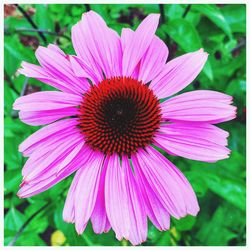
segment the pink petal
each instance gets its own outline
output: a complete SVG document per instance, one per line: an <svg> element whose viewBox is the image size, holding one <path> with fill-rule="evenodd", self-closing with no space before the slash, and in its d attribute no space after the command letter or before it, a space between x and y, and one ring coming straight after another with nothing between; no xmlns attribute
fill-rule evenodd
<svg viewBox="0 0 250 250"><path fill-rule="evenodd" d="M154 144L176 155L184 157L195 160L210 162L215 162L215 161L227 158L230 150L226 148L227 142L228 133L212 125L208 124L200 123L202 124L183 122L176 122L169 124L161 124L160 131L155 134Z"/></svg>
<svg viewBox="0 0 250 250"><path fill-rule="evenodd" d="M30 197L40 193L48 189L52 186L56 184L70 175L74 172L81 167L85 165L92 153L88 146L83 145L82 149L79 152L68 164L60 174L57 174L59 165L67 154L69 152L73 149L72 144L69 147L67 140L59 149L61 154L59 154L53 150L52 152L46 152L45 154L41 154L41 156L38 161L39 165L38 167L36 164L36 168L39 168L37 174L30 181L25 181L21 184L21 188L18 193L18 196L23 198L26 197ZM47 161L46 168L40 163ZM50 157L50 164L48 165L47 157ZM81 142L75 144L75 147L80 144L84 144ZM53 156L55 160L51 161L51 159ZM66 151L61 149L66 148ZM56 156L52 155L56 154Z"/></svg>
<svg viewBox="0 0 250 250"><path fill-rule="evenodd" d="M71 87L69 88L74 89L74 92L78 94L82 94L86 92L87 89L88 91L89 86L88 82L84 79L79 79L81 78L76 77L72 69L71 64L67 58L60 53L56 52L53 48L53 50L40 46L39 46L35 53L38 60L41 65L48 73L51 77L59 80L62 82L66 83Z"/></svg>
<svg viewBox="0 0 250 250"><path fill-rule="evenodd" d="M104 157L104 154L98 152L94 152L92 159L85 163L85 165L83 168L79 169L76 175L77 181L77 185L75 189L74 196L74 202L75 224L76 229L79 235L84 231L86 224L90 218L94 208L96 201L102 169ZM81 175L78 180L77 175Z"/></svg>
<svg viewBox="0 0 250 250"><path fill-rule="evenodd" d="M74 116L78 114L78 109L75 107L69 107L67 108L58 109L50 110L30 111L21 111L19 112L19 116L20 120L27 124L35 126L48 124L65 117L72 116Z"/></svg>
<svg viewBox="0 0 250 250"><path fill-rule="evenodd" d="M58 46L53 44L49 44L47 48L54 51L58 53L64 57L66 58L67 56Z"/></svg>
<svg viewBox="0 0 250 250"><path fill-rule="evenodd" d="M150 45L154 37L154 35L158 25L160 15L158 14L151 14L146 17L138 27L133 35L132 39L127 38L123 39L123 41L128 42L125 46L123 43L124 53L123 51L122 66L122 70L123 76L131 76L135 68L143 56Z"/></svg>
<svg viewBox="0 0 250 250"><path fill-rule="evenodd" d="M215 124L223 121L227 121L235 118L236 114L236 107L229 104L232 102L232 97L225 94L214 91L202 90L197 90L178 95L166 101L161 104L162 111L162 115L163 119L168 120L192 121L207 122Z"/></svg>
<svg viewBox="0 0 250 250"><path fill-rule="evenodd" d="M70 56L70 61L75 74L79 77L84 77L90 79L95 85L103 80L103 76L101 76L94 71L89 65L80 58L75 56Z"/></svg>
<svg viewBox="0 0 250 250"><path fill-rule="evenodd" d="M46 135L43 140L38 137L33 141L27 142L27 151L25 151L25 155L30 156L30 157L27 161L24 168L23 169L23 174L26 175L24 171L25 171L27 165L30 161L30 167L31 169L35 168L33 166L38 164L33 161L38 161L39 159L35 156L39 156L43 157L43 152L44 154L47 152L52 151L56 148L62 143L63 143L68 140L70 140L72 136L77 138L77 140L79 136L79 140L84 140L77 127L66 127L65 125L65 129L60 130L56 131L54 129L54 133ZM40 131L35 132L39 134ZM40 133L42 134L40 135L44 134L46 133ZM35 133L34 136L36 136Z"/></svg>
<svg viewBox="0 0 250 250"><path fill-rule="evenodd" d="M176 58L167 63L161 73L150 83L150 87L159 98L164 98L175 94L183 89L188 85L195 79L202 69L207 59L208 55L206 52L203 52L203 48L195 52L188 53L182 56Z"/></svg>
<svg viewBox="0 0 250 250"><path fill-rule="evenodd" d="M72 149L64 158L62 162L61 161L57 168L57 172L56 175L59 175L65 171L66 168L67 170L68 165L74 160L82 149L83 146L85 142L83 141L81 142Z"/></svg>
<svg viewBox="0 0 250 250"><path fill-rule="evenodd" d="M131 41L134 35L134 31L129 28L122 28L121 37L121 41L122 51L124 52L125 49L128 44L129 46L129 44Z"/></svg>
<svg viewBox="0 0 250 250"><path fill-rule="evenodd" d="M126 189L124 173L121 168L119 160L119 156L115 154L111 155L112 156L107 156L106 160L108 165L105 181L105 203L107 215L110 223L113 229L116 234L116 238L120 241L123 237L125 238L129 238L129 225L130 227L129 214L128 199Z"/></svg>
<svg viewBox="0 0 250 250"><path fill-rule="evenodd" d="M58 78L55 78L49 74L49 72L45 71L47 70L39 66L25 62L22 62L21 67L22 65L22 68L18 70L19 73L24 75L27 77L35 78L38 80L58 89L64 92L82 95L83 92L79 92L78 87L76 90L73 85L65 82L64 82ZM90 86L87 81L88 80L81 80L84 82L81 87L85 88L85 92L86 92Z"/></svg>
<svg viewBox="0 0 250 250"><path fill-rule="evenodd" d="M33 181L33 180L46 172L50 169L52 165L56 165L57 170L59 165L58 163L59 161L63 161L66 156L78 145L83 141L82 135L78 132L75 133L70 135L69 135L61 140L56 142L52 145L48 146L45 143L44 147L40 147L37 151L34 151L31 155L27 162L26 162L24 167L25 171L23 171L24 177L24 181L27 182ZM33 164L35 160L36 164Z"/></svg>
<svg viewBox="0 0 250 250"><path fill-rule="evenodd" d="M125 48L130 42L130 40L132 40L134 35L134 31L128 28L123 28L122 31L121 35L121 39L122 49L124 53ZM140 67L140 61L139 61L132 73L131 76L134 79L138 79Z"/></svg>
<svg viewBox="0 0 250 250"><path fill-rule="evenodd" d="M153 79L162 71L167 59L168 55L168 49L164 42L156 36L155 35L148 49L142 58L140 64L140 68L139 73L138 80L143 82L145 83L149 82Z"/></svg>
<svg viewBox="0 0 250 250"><path fill-rule="evenodd" d="M82 101L82 97L72 94L55 91L41 91L43 92L38 92L27 95L17 98L13 105L13 109L17 110L26 111L35 111L48 110L61 109L69 107L74 107L80 105L81 101Z"/></svg>
<svg viewBox="0 0 250 250"><path fill-rule="evenodd" d="M72 39L74 48L78 56L91 66L95 72L99 72L99 75L102 76L102 69L107 78L114 76L121 76L121 61L122 53L120 39L117 33L109 28L107 26L104 20L98 14L93 11L88 12L83 14L82 20L75 25L72 29Z"/></svg>
<svg viewBox="0 0 250 250"><path fill-rule="evenodd" d="M98 234L109 231L110 227L110 224L107 217L105 205L105 196L104 192L105 184L106 171L108 166L108 161L105 161L103 167L101 176L100 181L99 188L96 200L96 203L93 212L91 216L91 220L94 232Z"/></svg>
<svg viewBox="0 0 250 250"><path fill-rule="evenodd" d="M63 211L63 220L67 222L68 223L74 223L75 221L75 215L74 204L76 188L79 182L80 176L81 175L77 172L75 175L73 180L70 186L65 203Z"/></svg>
<svg viewBox="0 0 250 250"><path fill-rule="evenodd" d="M122 164L125 175L126 191L128 195L129 215L130 227L128 240L134 245L136 245L140 244L145 241L146 241L147 235L147 218L143 201L143 199L138 186L135 180L135 178L132 172L130 164L127 156L123 156L122 159Z"/></svg>
<svg viewBox="0 0 250 250"><path fill-rule="evenodd" d="M67 134L64 132L68 132L67 135L71 131L75 132L76 128L76 126L78 123L76 119L65 119L67 120L62 120L49 125L42 128L37 131L31 135L24 141L19 145L19 151L23 153L24 156L28 156L33 152L40 147L44 146L46 144L50 144L53 140L58 138L62 134Z"/></svg>
<svg viewBox="0 0 250 250"><path fill-rule="evenodd" d="M149 185L157 196L162 205L166 208L169 213L176 218L184 217L188 214L195 215L199 212L199 208L196 197L190 185L183 175L176 168L173 164L166 159L163 155L153 148L149 146L146 152L140 149L137 155L133 155L132 158L133 165L136 165L136 168L140 168L144 176L145 180L147 180Z"/></svg>
<svg viewBox="0 0 250 250"><path fill-rule="evenodd" d="M133 165L135 169L138 185L142 194L145 205L146 211L149 218L156 227L160 230L168 230L170 226L170 215L166 208L164 207L158 198L155 194L142 172L138 162L135 156L132 161Z"/></svg>

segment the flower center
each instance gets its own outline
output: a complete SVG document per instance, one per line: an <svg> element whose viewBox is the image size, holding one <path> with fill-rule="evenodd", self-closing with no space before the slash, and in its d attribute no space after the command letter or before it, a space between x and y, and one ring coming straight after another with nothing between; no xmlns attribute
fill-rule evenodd
<svg viewBox="0 0 250 250"><path fill-rule="evenodd" d="M137 152L137 148L143 148L151 143L155 132L159 127L161 117L159 101L148 87L141 82L127 77L114 77L116 78L106 79L97 85L91 87L91 88L84 96L79 109L79 126L85 138L86 142L92 149L101 151L107 154L117 153L120 155L125 154L130 156L133 153Z"/></svg>

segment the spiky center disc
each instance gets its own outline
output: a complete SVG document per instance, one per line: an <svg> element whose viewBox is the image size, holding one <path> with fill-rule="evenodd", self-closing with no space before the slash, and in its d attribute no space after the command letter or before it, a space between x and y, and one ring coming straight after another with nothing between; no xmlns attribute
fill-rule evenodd
<svg viewBox="0 0 250 250"><path fill-rule="evenodd" d="M84 95L79 114L79 126L85 138L86 142L92 149L101 151L106 154L112 154L116 152L120 155L125 154L130 156L131 154L136 152L138 148L143 148L151 143L155 132L159 127L161 116L159 102L150 89L145 85L143 83L128 77L114 77L116 78L106 79L99 84L91 87L91 89Z"/></svg>

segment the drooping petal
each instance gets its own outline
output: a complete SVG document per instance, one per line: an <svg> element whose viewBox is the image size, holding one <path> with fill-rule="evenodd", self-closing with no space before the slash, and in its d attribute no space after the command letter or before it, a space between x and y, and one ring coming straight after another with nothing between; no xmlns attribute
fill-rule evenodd
<svg viewBox="0 0 250 250"><path fill-rule="evenodd" d="M130 224L129 235L128 239L133 245L137 245L140 244L146 240L147 236L147 218L144 205L142 196L137 183L136 184L135 178L132 172L130 164L127 156L123 156L122 159L122 166L123 170L125 173L125 179L126 191L128 196L129 218Z"/></svg>
<svg viewBox="0 0 250 250"><path fill-rule="evenodd" d="M67 156L77 145L83 141L82 135L78 132L76 132L66 136L66 137L62 139L49 146L45 145L37 150L33 152L25 164L23 173L24 181L28 183L41 175L45 175L45 171L46 172L54 166L58 169L59 163L57 162L65 160L63 158ZM36 164L33 164L35 160Z"/></svg>
<svg viewBox="0 0 250 250"><path fill-rule="evenodd" d="M178 57L170 61L166 64L164 68L158 76L150 82L150 87L154 92L158 98L165 98L169 96L173 95L183 89L188 85L195 79L202 69L207 59L208 54L201 49L197 51L185 54L185 55Z"/></svg>
<svg viewBox="0 0 250 250"><path fill-rule="evenodd" d="M80 134L77 128L71 126L67 127L65 125L65 129L54 131L54 133L50 134L43 138L45 139L40 140L39 137L35 138L34 141L31 140L29 145L29 142L26 143L27 147L27 150L29 158L26 162L22 170L23 177L24 176L28 175L29 172L34 170L34 166L38 166L43 160L57 148L62 144L68 141L70 142L71 140L84 141L83 137ZM25 147L25 145L21 147ZM39 131L36 132L39 133ZM36 136L35 133L34 136ZM71 142L74 143L74 141ZM64 130L66 131L61 131Z"/></svg>
<svg viewBox="0 0 250 250"><path fill-rule="evenodd" d="M74 223L75 221L75 213L74 206L75 194L76 188L78 184L80 176L81 175L77 172L75 175L73 180L70 186L64 206L63 213L63 220L68 223Z"/></svg>
<svg viewBox="0 0 250 250"><path fill-rule="evenodd" d="M129 236L129 229L130 225L129 216L128 198L126 190L124 171L122 171L119 160L119 156L115 154L107 157L105 161L108 161L108 166L106 174L105 183L105 203L108 219L113 229L116 234L116 238L120 241L123 237L127 239Z"/></svg>
<svg viewBox="0 0 250 250"><path fill-rule="evenodd" d="M43 92L38 92L23 96L17 98L13 105L13 109L17 110L26 111L31 111L50 110L61 109L70 107L74 107L80 105L82 99L80 96L72 94L55 91L41 91Z"/></svg>
<svg viewBox="0 0 250 250"><path fill-rule="evenodd" d="M147 83L151 81L153 79L162 71L167 59L168 55L168 49L164 42L159 38L155 35L148 49L145 53L140 62L140 66L138 80Z"/></svg>
<svg viewBox="0 0 250 250"><path fill-rule="evenodd" d="M88 12L83 14L82 20L75 25L72 29L72 39L74 48L78 56L82 59L89 65L93 68L94 71L99 73L99 76L102 76L102 70L108 79L113 76L121 76L121 65L122 51L121 46L120 39L117 33L108 27L102 17L93 11Z"/></svg>
<svg viewBox="0 0 250 250"><path fill-rule="evenodd" d="M221 122L230 120L235 118L236 114L236 107L230 105L232 102L232 97L222 93L214 91L204 90L197 90L178 95L169 99L161 104L162 111L162 115L163 119L168 120L183 121L204 122L208 122L214 124Z"/></svg>
<svg viewBox="0 0 250 250"><path fill-rule="evenodd" d="M123 50L122 66L122 70L123 76L131 76L135 68L147 50L151 43L154 37L158 24L160 15L158 14L150 14L143 20L134 33L132 37L132 39L126 38L122 40L128 44L124 45L123 43L124 52Z"/></svg>
<svg viewBox="0 0 250 250"><path fill-rule="evenodd" d="M36 171L36 175L32 174L33 178L32 179L24 180L18 193L18 196L23 198L33 196L42 192L48 189L70 175L78 169L84 166L89 159L93 151L87 146L85 146L84 142L79 141L79 142L72 146L71 142L69 147L67 141L59 147L61 154L59 154L53 150L52 152L45 152L45 154L41 153L42 157L39 157L37 161L39 165L32 165L39 169ZM72 159L68 163L60 173L58 173L58 168L67 154L72 151L76 147L81 144L83 146L76 156ZM41 163L42 161L46 161L46 168ZM48 165L47 157L49 158L50 164ZM62 150L64 146L67 150ZM57 156L53 156L54 153ZM52 162L52 157L54 158Z"/></svg>
<svg viewBox="0 0 250 250"><path fill-rule="evenodd" d="M184 157L195 160L210 162L215 162L215 161L227 158L230 150L225 147L227 144L227 139L228 133L218 128L213 125L201 123L177 122L169 124L161 124L160 131L155 134L154 140L156 145L166 150L171 152L176 155Z"/></svg>
<svg viewBox="0 0 250 250"><path fill-rule="evenodd" d="M195 215L199 212L199 208L196 197L190 185L184 176L178 171L174 165L170 162L160 153L155 149L149 146L148 145L147 152L139 150L137 155L132 155L132 159L133 165L137 165L136 168L140 168L143 174L149 185L157 196L160 201L170 214L176 218L184 217L188 214Z"/></svg>
<svg viewBox="0 0 250 250"><path fill-rule="evenodd" d="M77 120L72 118L73 119L67 119L59 121L56 122L42 128L37 131L31 135L24 141L19 145L19 151L23 153L24 156L28 156L33 152L40 147L46 146L46 147L56 140L62 139L61 138L62 134L64 136L63 137L69 134L71 134L75 132L77 123Z"/></svg>
<svg viewBox="0 0 250 250"><path fill-rule="evenodd" d="M104 154L100 152L94 152L92 159L85 163L85 166L78 170L77 175L81 175L78 179L76 176L78 182L75 189L74 198L75 224L76 229L79 235L84 231L86 225L93 211L98 193L100 180L103 164Z"/></svg>
<svg viewBox="0 0 250 250"><path fill-rule="evenodd" d="M170 226L170 215L168 211L162 204L158 198L155 194L142 172L136 157L134 157L132 161L136 174L136 179L144 200L146 210L149 218L156 227L160 230L168 230Z"/></svg>
<svg viewBox="0 0 250 250"><path fill-rule="evenodd" d="M67 196L63 211L63 219L67 222L75 223L75 211L76 189L78 185L80 185L79 181L81 176L81 173L80 168L79 170L74 177L69 190ZM89 166L89 162L93 161L93 150L86 146L85 151L87 148L88 152L81 152L82 154L80 155L86 154L85 157L86 160L81 164L81 168L86 168L84 167ZM85 226L86 225L84 225L83 230Z"/></svg>
<svg viewBox="0 0 250 250"><path fill-rule="evenodd" d="M98 234L109 231L110 227L111 227L109 222L107 216L105 205L105 182L106 172L108 165L108 161L105 161L103 166L102 175L101 173L99 188L96 200L96 203L93 212L91 216L91 220L93 228L93 231Z"/></svg>

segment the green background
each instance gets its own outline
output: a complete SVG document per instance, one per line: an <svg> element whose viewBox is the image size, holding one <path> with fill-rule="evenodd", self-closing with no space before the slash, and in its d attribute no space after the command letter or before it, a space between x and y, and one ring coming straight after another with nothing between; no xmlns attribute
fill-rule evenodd
<svg viewBox="0 0 250 250"><path fill-rule="evenodd" d="M72 224L65 223L62 219L62 210L69 185L73 177L65 180L49 190L32 198L20 199L16 196L21 179L21 169L26 160L18 151L18 145L32 133L38 129L24 124L19 120L17 114L12 108L13 101L21 95L48 89L45 85L33 79L27 79L16 72L22 60L37 64L34 53L38 45L57 44L67 53L74 54L70 38L71 26L81 19L81 14L89 8L96 11L104 18L108 25L120 34L122 27L130 27L134 30L144 17L150 13L161 13L161 22L156 34L169 46L170 56L168 60L184 53L196 50L203 47L210 55L207 63L201 74L184 90L209 89L224 92L234 97L234 103L238 109L237 119L219 126L230 132L229 147L232 151L230 158L211 164L167 156L177 166L182 170L192 185L198 197L201 210L197 217L190 216L180 220L171 219L171 227L169 231L160 232L149 223L148 240L142 245L245 245L246 241L246 65L245 35L246 31L246 5L157 5L134 5L130 4L122 5L20 5L23 10L28 14L44 37L35 32L30 24L20 11L11 6L5 6L4 33L4 119L4 178L5 244L26 246L35 245L131 245L126 241L117 241L112 230L106 234L98 235L94 234L90 224L82 236L78 236Z"/></svg>

